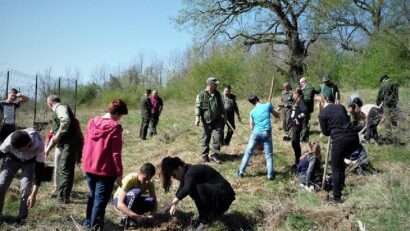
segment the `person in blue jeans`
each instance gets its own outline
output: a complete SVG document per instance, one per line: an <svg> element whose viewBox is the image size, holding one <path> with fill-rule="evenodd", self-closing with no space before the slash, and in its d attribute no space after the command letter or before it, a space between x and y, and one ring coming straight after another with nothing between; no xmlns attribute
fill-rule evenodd
<svg viewBox="0 0 410 231"><path fill-rule="evenodd" d="M248 100L254 107L250 113L250 128L253 130L251 135L238 172L237 173L237 177L243 177L250 158L253 153L254 149L257 144L263 145L267 168L267 174L268 180L272 180L275 178L274 169L273 153L272 148L272 135L271 118L271 114L277 118L279 117L279 113L275 111L271 103L260 103L259 98L255 95L251 95Z"/></svg>

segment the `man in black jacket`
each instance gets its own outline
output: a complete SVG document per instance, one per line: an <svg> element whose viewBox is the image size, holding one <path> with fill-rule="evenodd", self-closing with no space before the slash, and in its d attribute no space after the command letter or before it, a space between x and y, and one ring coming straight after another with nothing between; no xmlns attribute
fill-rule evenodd
<svg viewBox="0 0 410 231"><path fill-rule="evenodd" d="M238 106L236 100L236 95L232 94L231 91L231 86L229 85L225 85L224 88L223 95L222 93L222 98L227 119L226 121L228 129L226 135L224 139L224 144L225 146L229 146L235 128L235 112L236 114L240 123L241 119Z"/></svg>
<svg viewBox="0 0 410 231"><path fill-rule="evenodd" d="M293 98L295 102L292 106L291 113L291 141L292 147L294 151L295 157L295 161L291 168L297 168L301 155L300 136L301 136L302 126L302 122L305 117L307 113L307 108L304 102L303 96L303 92L302 89L297 88L293 94Z"/></svg>
<svg viewBox="0 0 410 231"><path fill-rule="evenodd" d="M140 100L141 120L140 132L139 136L142 140L146 140L148 129L151 117L151 110L152 106L149 96L150 98L151 93L151 89L147 89L146 88L145 93L141 98Z"/></svg>
<svg viewBox="0 0 410 231"><path fill-rule="evenodd" d="M322 132L325 136L330 136L332 141L331 154L332 181L333 185L333 200L337 203L341 203L342 191L345 179L345 166L344 159L348 157L359 145L359 139L358 134L351 123L350 119L344 106L337 104L329 103L327 98L327 101L319 115L319 121Z"/></svg>

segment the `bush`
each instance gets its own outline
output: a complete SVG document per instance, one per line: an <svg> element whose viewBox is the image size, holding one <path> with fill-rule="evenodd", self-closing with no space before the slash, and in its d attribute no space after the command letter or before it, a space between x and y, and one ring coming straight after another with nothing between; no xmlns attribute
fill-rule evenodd
<svg viewBox="0 0 410 231"><path fill-rule="evenodd" d="M78 88L77 97L77 104L82 105L87 104L85 105L89 105L92 104L100 93L101 92L101 88L95 83L91 83L91 84L80 85Z"/></svg>

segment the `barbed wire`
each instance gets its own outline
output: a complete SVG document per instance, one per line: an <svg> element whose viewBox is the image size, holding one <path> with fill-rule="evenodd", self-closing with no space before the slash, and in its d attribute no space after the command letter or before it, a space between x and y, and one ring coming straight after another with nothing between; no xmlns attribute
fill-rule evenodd
<svg viewBox="0 0 410 231"><path fill-rule="evenodd" d="M11 75L12 74L17 75L21 77L28 78L26 79L31 79L35 80L36 75L29 74L18 70L13 69L9 69Z"/></svg>
<svg viewBox="0 0 410 231"><path fill-rule="evenodd" d="M0 71L0 98L7 97L7 92L13 87L29 98L29 101L18 108L16 118L16 124L21 127L26 127L33 126L33 124L40 121L44 122L49 120L50 112L45 102L47 97L51 94L58 94L63 102L68 104L74 109L76 104L75 85L76 79L67 77L56 77L47 72L34 74L30 74L16 69L4 69ZM38 81L36 82L36 76Z"/></svg>

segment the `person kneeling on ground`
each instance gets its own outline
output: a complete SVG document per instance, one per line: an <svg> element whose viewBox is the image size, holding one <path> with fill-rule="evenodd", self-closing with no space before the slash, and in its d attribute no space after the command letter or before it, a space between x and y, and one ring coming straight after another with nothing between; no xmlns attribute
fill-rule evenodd
<svg viewBox="0 0 410 231"><path fill-rule="evenodd" d="M165 192L169 192L170 187L172 183L171 177L181 182L176 194L168 210L171 216L175 215L178 203L187 196L189 195L194 201L199 213L199 221L200 223L197 230L204 230L207 223L220 216L228 209L235 198L235 193L229 182L218 172L210 166L201 164L195 165L187 164L177 157L172 157L168 156L161 161L160 166L160 178Z"/></svg>
<svg viewBox="0 0 410 231"><path fill-rule="evenodd" d="M22 174L20 185L20 190L21 194L20 199L20 209L16 221L19 225L28 215L28 209L33 207L35 205L37 193L39 188L44 167L45 154L44 149L44 143L40 134L31 128L16 131L7 137L0 147L0 151L5 157L0 175L0 218L2 214L4 204L5 195L13 179L21 167ZM34 188L31 187L34 180Z"/></svg>
<svg viewBox="0 0 410 231"><path fill-rule="evenodd" d="M122 217L120 222L120 226L134 226L133 222L139 223L146 219L152 216L145 217L144 214L150 212L150 215L154 215L156 212L158 207L155 190L155 186L153 181L150 181L156 172L155 167L150 163L144 163L141 167L138 172L129 174L122 180L122 186L118 188L114 196L114 204L120 211L124 213Z"/></svg>
<svg viewBox="0 0 410 231"><path fill-rule="evenodd" d="M321 163L320 146L318 142L312 142L314 143L309 143L309 150L307 151L301 156L300 161L297 167L298 174L298 178L301 183L306 190L309 191L313 191L314 187L313 183L316 182L316 179L321 179L320 175L322 174L320 163Z"/></svg>

